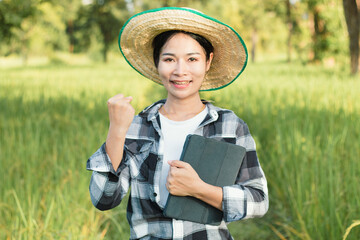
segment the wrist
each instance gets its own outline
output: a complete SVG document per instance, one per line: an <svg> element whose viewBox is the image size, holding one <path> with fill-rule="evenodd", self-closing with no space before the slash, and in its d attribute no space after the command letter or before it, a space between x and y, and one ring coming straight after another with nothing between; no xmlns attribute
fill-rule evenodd
<svg viewBox="0 0 360 240"><path fill-rule="evenodd" d="M199 199L203 199L204 197L205 195L206 197L206 192L209 186L210 185L206 183L200 179L196 185L195 186L194 191L192 195L194 197Z"/></svg>
<svg viewBox="0 0 360 240"><path fill-rule="evenodd" d="M111 135L113 137L121 138L125 137L128 130L128 128L120 126L115 126L117 125L110 124L109 129L108 135Z"/></svg>
<svg viewBox="0 0 360 240"><path fill-rule="evenodd" d="M221 187L211 185L204 182L203 181L201 185L200 183L198 190L197 191L193 196L197 198L202 201L203 201L216 208L220 210L222 210L222 207L223 191Z"/></svg>

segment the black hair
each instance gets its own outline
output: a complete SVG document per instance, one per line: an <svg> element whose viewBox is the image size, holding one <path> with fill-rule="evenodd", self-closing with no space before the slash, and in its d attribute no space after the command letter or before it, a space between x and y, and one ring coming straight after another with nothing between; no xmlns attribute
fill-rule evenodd
<svg viewBox="0 0 360 240"><path fill-rule="evenodd" d="M158 35L154 38L152 43L153 51L153 57L155 66L157 67L159 62L160 52L162 48L169 39L169 38L178 33L183 33L191 37L195 40L202 46L205 51L206 55L206 60L209 60L210 56L210 55L214 50L214 49L210 41L207 40L207 39L200 35L193 33L180 30L171 30L169 31L163 32Z"/></svg>

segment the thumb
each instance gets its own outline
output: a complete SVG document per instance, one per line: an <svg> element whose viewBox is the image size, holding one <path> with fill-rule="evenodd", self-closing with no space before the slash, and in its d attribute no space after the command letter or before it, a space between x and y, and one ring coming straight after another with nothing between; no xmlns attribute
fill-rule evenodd
<svg viewBox="0 0 360 240"><path fill-rule="evenodd" d="M173 161L168 161L168 162L171 167L184 168L188 165L187 163L179 160L171 160Z"/></svg>

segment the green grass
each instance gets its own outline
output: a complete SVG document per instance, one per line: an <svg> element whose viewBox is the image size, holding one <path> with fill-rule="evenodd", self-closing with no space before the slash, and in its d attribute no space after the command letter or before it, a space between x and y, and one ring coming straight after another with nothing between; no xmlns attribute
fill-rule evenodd
<svg viewBox="0 0 360 240"><path fill-rule="evenodd" d="M0 68L0 87L0 239L128 239L129 229L126 219L126 201L113 210L104 212L97 211L91 204L88 192L88 185L91 173L85 170L86 160L105 140L108 126L107 99L120 92L134 96L133 104L138 112L157 99L164 97L164 92L160 86L142 78L121 60L108 65L59 65ZM360 78L351 78L338 69L327 69L320 66L303 66L296 63L288 64L281 62L263 62L255 64L250 64L242 76L230 86L219 91L202 93L203 98L212 100L219 106L232 109L247 122L256 141L260 160L268 180L270 197L270 210L264 218L231 223L229 227L235 239L342 239L347 227L360 218L360 152L359 148L360 132ZM354 227L346 239L359 239L360 227Z"/></svg>

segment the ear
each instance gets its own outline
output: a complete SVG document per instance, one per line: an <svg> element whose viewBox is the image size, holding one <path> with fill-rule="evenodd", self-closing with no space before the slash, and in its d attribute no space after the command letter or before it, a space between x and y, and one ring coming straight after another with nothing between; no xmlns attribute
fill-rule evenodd
<svg viewBox="0 0 360 240"><path fill-rule="evenodd" d="M210 68L213 57L213 52L211 52L209 56L209 58L206 62L206 73Z"/></svg>

